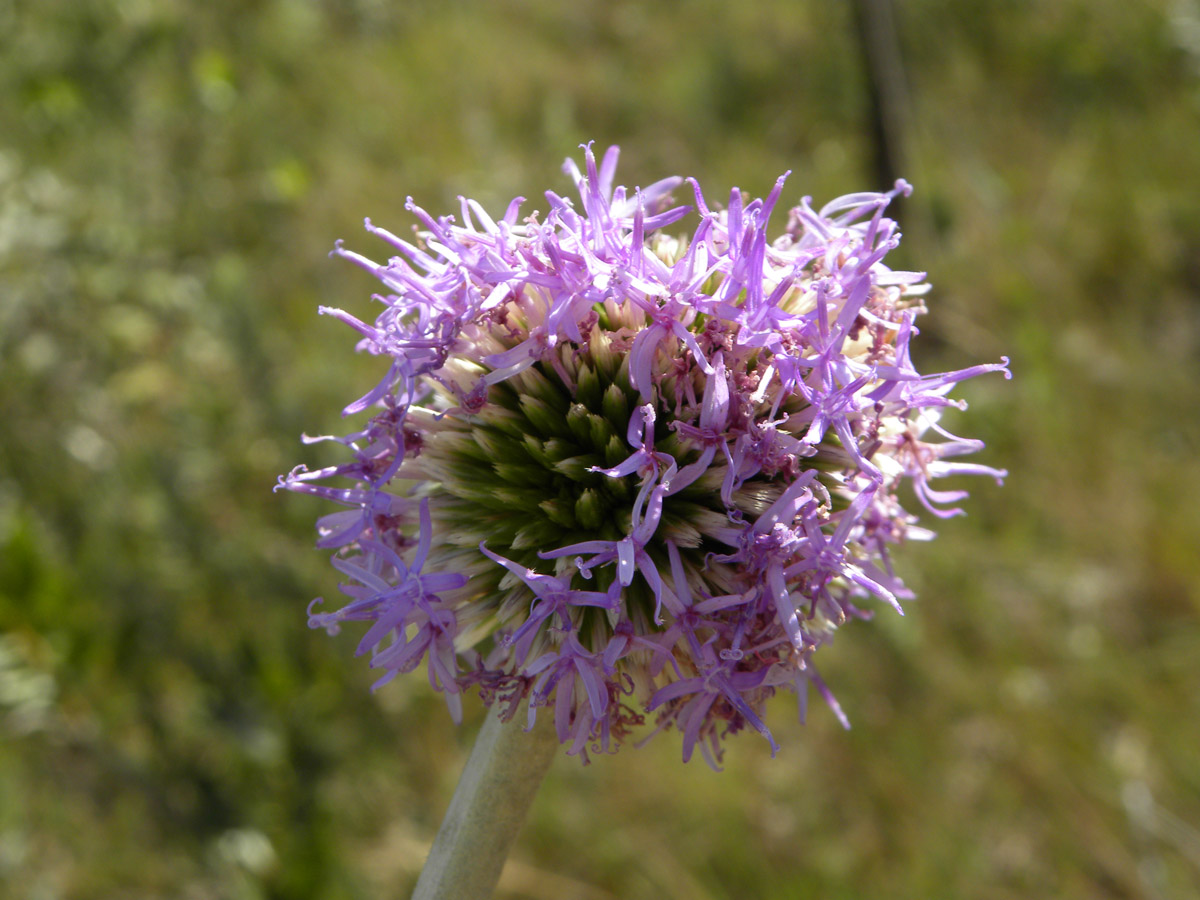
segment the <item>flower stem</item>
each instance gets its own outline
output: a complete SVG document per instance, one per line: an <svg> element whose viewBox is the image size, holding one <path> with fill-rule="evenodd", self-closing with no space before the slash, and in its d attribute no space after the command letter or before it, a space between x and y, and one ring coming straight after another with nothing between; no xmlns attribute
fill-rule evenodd
<svg viewBox="0 0 1200 900"><path fill-rule="evenodd" d="M412 900L483 900L491 896L507 856L543 778L559 747L550 711L543 709L531 731L524 731L524 717L520 712L510 722L501 722L495 709L488 713L416 885Z"/></svg>

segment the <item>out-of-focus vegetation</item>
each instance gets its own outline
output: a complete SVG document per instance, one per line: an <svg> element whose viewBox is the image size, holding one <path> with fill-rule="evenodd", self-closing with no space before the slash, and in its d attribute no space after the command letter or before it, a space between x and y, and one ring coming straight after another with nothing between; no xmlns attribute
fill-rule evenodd
<svg viewBox="0 0 1200 900"><path fill-rule="evenodd" d="M752 3L516 2L8 0L0 5L0 892L13 898L358 898L405 895L449 797L474 728L456 729L418 675L373 694L350 637L333 640L305 628L306 601L334 589L334 573L310 541L321 502L269 493L278 472L335 458L297 436L344 429L336 412L376 378L378 361L353 357L351 333L314 312L320 301L368 311L371 280L325 256L335 237L380 253L360 231L362 216L404 230L406 194L433 211L450 211L460 191L499 211L512 195L566 188L557 165L585 139L623 144L622 181L642 185L668 173L697 175L713 197L734 183L759 195L787 168L792 201L871 187L863 60L846 5L811 0ZM842 632L822 668L855 724L848 734L816 703L802 729L786 699L772 710L781 756L751 734L731 743L726 772L680 763L675 735L582 765L557 761L502 885L508 898L1187 898L1200 891L1200 4L1196 0L902 1L896 14L910 97L904 263L930 271L935 290L918 349L926 371L1013 356L1014 381L990 378L962 387L973 408L949 425L987 440L986 461L1012 470L1006 488L975 483L969 518L942 523L938 542L904 549L900 565L920 595L902 621L887 613Z"/></svg>

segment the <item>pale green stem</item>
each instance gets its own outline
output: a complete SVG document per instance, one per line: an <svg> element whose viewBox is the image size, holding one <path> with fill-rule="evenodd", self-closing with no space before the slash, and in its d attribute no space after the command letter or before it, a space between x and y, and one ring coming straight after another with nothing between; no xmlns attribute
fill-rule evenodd
<svg viewBox="0 0 1200 900"><path fill-rule="evenodd" d="M417 883L412 900L484 900L491 896L509 851L525 819L528 809L559 747L551 709L541 709L533 730L527 732L524 706L511 722L501 722L495 709L489 710Z"/></svg>

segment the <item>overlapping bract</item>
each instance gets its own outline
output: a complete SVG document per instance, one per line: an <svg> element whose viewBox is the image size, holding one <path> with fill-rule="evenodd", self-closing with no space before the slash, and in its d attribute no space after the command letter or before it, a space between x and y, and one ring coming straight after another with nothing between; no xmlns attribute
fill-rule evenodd
<svg viewBox="0 0 1200 900"><path fill-rule="evenodd" d="M366 223L399 254L383 265L338 246L336 253L373 273L388 289L374 324L322 307L360 333L359 349L389 358L384 380L344 412L376 411L362 431L340 438L353 458L320 472L297 468L279 483L348 507L318 521L319 547L334 548L351 602L336 612L310 612L310 624L333 631L346 619L372 622L359 647L388 678L427 662L430 680L459 717L463 691L477 686L485 700L552 716L570 753L612 749L645 715L682 731L685 760L698 748L715 767L723 736L749 725L776 745L762 719L765 700L782 686L804 698L810 682L845 721L810 659L845 619L868 617L858 604L873 597L898 610L908 593L890 567L888 545L929 536L901 506L895 492L908 479L919 502L936 517L954 516L964 492L933 490L930 479L953 474L1005 475L990 467L948 461L983 445L945 433L937 420L955 383L1008 363L924 376L915 371L908 351L925 288L920 274L888 270L882 259L899 242L894 223L882 215L894 192L851 194L814 211L805 197L773 240L767 228L787 176L763 199L748 201L735 189L723 210L710 206L696 182L687 183L695 205L672 206L676 177L631 194L613 183L618 150L611 147L599 166L586 146L584 171L567 161L580 203L547 192L548 212L520 217L520 197L495 221L474 201L462 200L461 223L407 204L422 226L413 242ZM700 220L689 238L663 231L694 211Z"/></svg>

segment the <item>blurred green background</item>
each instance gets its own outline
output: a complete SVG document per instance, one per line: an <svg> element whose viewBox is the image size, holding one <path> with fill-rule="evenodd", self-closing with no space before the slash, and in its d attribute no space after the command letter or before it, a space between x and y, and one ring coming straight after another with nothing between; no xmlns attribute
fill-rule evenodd
<svg viewBox="0 0 1200 900"><path fill-rule="evenodd" d="M666 174L696 175L714 198L735 184L760 196L789 168L788 201L876 187L867 70L849 5L815 0L757 2L233 0L0 0L0 896L18 898L358 898L407 896L455 782L480 714L458 730L418 674L374 694L353 640L307 630L304 606L337 582L311 531L324 502L269 491L278 472L339 458L298 436L346 429L337 412L378 378L378 361L354 356L351 331L315 313L320 302L367 313L373 281L326 255L336 237L376 255L361 218L407 230L406 194L432 211L454 211L461 192L500 212L511 196L569 187L558 166L583 140L622 144L621 182L644 185ZM816 702L802 728L786 696L770 712L781 755L753 735L730 742L726 772L680 763L677 734L594 761L557 760L503 880L500 897L540 900L785 898L1191 898L1200 888L1200 1L1170 0L897 0L896 25L907 85L902 172L918 189L901 212L906 238L897 263L929 271L935 289L916 354L926 372L1012 356L1013 382L993 376L962 386L972 409L949 427L989 442L980 460L1012 471L1004 489L977 481L967 518L940 523L941 539L903 551L900 567L920 596L902 620L887 614L842 632L822 667L855 725L848 733Z"/></svg>

